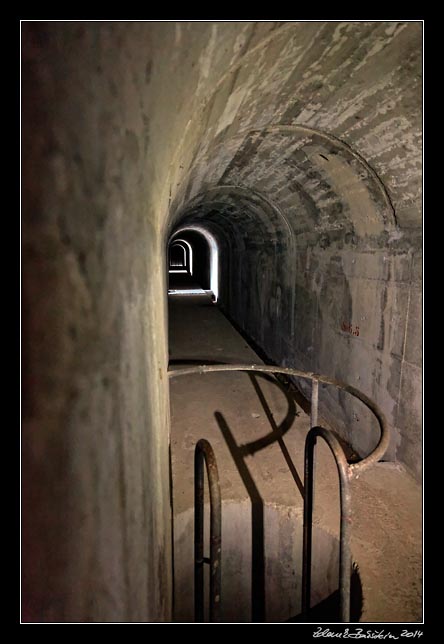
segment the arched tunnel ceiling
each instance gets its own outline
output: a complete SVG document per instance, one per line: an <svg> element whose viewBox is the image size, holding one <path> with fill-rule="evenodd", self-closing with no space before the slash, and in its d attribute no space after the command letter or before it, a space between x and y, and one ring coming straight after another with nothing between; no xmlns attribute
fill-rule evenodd
<svg viewBox="0 0 444 644"><path fill-rule="evenodd" d="M198 195L188 203L183 213L178 215L177 219L188 225L204 223L216 231L222 232L238 244L248 240L252 241L256 240L264 243L282 240L292 236L292 230L284 214L262 195L256 191L237 186L225 186L221 185L208 190Z"/></svg>
<svg viewBox="0 0 444 644"><path fill-rule="evenodd" d="M191 199L217 185L234 185L259 191L287 215L296 235L321 228L331 230L341 228L360 236L377 235L384 229L392 229L396 221L401 228L420 227L421 179L421 23L383 22L327 23L278 23L261 39L256 39L262 27L258 25L242 25L247 45L220 74L210 92L206 93L194 116L188 122L175 155L176 162L171 183L173 212L182 211ZM213 28L208 44L198 62L202 67L211 44L216 45L221 31L227 36L227 50L230 42L230 26ZM216 48L211 54L216 72L224 57ZM380 182L385 187L386 197L382 193ZM197 137L197 145L187 145Z"/></svg>
<svg viewBox="0 0 444 644"><path fill-rule="evenodd" d="M300 126L286 127L278 126L248 133L234 141L229 141L218 145L218 153L211 159L204 158L200 167L194 168L185 198L193 194L194 177L199 177L199 184L212 186L188 200L174 218L176 222L184 217L189 224L195 221L219 222L222 228L237 229L239 235L252 240L274 241L289 235L344 236L356 243L357 238L374 237L397 228L393 205L381 180L364 159L347 145L330 135ZM235 150L231 160L221 147ZM222 157L224 164L216 164Z"/></svg>

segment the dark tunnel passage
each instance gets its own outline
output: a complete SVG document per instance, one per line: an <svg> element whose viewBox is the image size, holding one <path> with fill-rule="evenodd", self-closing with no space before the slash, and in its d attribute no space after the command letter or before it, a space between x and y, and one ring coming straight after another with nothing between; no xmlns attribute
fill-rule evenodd
<svg viewBox="0 0 444 644"><path fill-rule="evenodd" d="M353 482L353 552L359 621L417 621L421 620L422 340L422 21L178 21L152 22L24 21L22 28L22 115L23 175L22 222L24 387L22 428L23 618L25 622L160 622L189 616L191 599L192 455L196 440L209 435L221 467L226 531L225 582L230 589L225 610L241 620L298 620L303 462L310 385L299 379L250 378L246 373L194 376L170 382L168 372L181 364L268 363L327 375L359 389L381 407L390 433L390 447L374 472ZM329 456L320 449L319 495L314 598L321 605L337 592L337 483ZM372 452L379 430L367 408L341 390L321 385L319 415L359 459Z"/></svg>
<svg viewBox="0 0 444 644"><path fill-rule="evenodd" d="M372 257L375 264L393 261L394 255L399 256L399 248L393 251L389 240L397 231L393 208L384 184L362 157L334 137L306 128L277 127L267 131L248 133L238 145L231 176L228 168L223 175L224 184L210 187L182 207L173 217L174 225L182 231L196 227L215 240L218 250L218 304L228 317L274 363L321 373L335 373L336 377L348 382L354 364L364 362L381 371L376 382L383 376L384 354L391 355L391 344L367 333L365 320L380 315L383 323L386 301L376 294L366 275L354 268ZM339 392L327 391L322 403L322 413L361 456L369 453L377 441L378 431L370 416ZM367 374L352 375L352 381L358 386ZM386 458L395 459L396 447L393 441ZM199 272L199 282L208 286L208 279ZM380 284L383 293L387 291L387 280L382 278ZM378 398L382 394L372 385L372 394ZM195 244L196 232L181 233L195 236L188 238ZM242 186L233 185L234 178L242 181Z"/></svg>
<svg viewBox="0 0 444 644"><path fill-rule="evenodd" d="M178 246L183 249L186 266L179 270L171 265L171 260L169 260L168 281L169 292L173 290L177 292L182 291L183 293L190 292L196 287L212 293L212 299L217 300L219 285L219 255L217 243L212 235L203 228L194 228L185 226L172 234L168 244L169 258L173 250ZM186 275L180 274L185 271Z"/></svg>
<svg viewBox="0 0 444 644"><path fill-rule="evenodd" d="M169 253L169 271L173 271L175 270L182 269L186 272L191 272L190 257L190 251L183 243L177 242L170 244Z"/></svg>

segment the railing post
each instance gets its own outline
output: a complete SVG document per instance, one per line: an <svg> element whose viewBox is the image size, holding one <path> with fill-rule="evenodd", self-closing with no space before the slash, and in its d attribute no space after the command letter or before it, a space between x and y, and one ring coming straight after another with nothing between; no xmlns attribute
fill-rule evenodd
<svg viewBox="0 0 444 644"><path fill-rule="evenodd" d="M319 381L317 378L313 378L311 382L312 382L311 396L310 417L310 429L318 425L319 392ZM316 462L315 457L313 454L312 467L312 474L311 478L314 480L315 476L316 466ZM314 486L312 483L312 489L311 493L312 499L312 505L314 505L314 493L315 495Z"/></svg>
<svg viewBox="0 0 444 644"><path fill-rule="evenodd" d="M311 398L310 421L310 427L312 428L318 425L318 410L319 388L319 379L313 379L312 382Z"/></svg>
<svg viewBox="0 0 444 644"><path fill-rule="evenodd" d="M194 576L195 582L195 622L204 622L204 572L203 567L204 563L210 563L209 616L209 622L220 622L221 576L221 501L219 479L216 461L212 447L208 441L202 439L196 444L195 453L195 527L194 562L195 572ZM203 468L204 460L206 465L210 496L210 555L209 559L204 558L204 481Z"/></svg>
<svg viewBox="0 0 444 644"><path fill-rule="evenodd" d="M195 455L195 509L194 516L195 520L194 541L194 569L195 621L199 622L203 621L204 615L204 603L203 599L204 581L204 571L203 567L204 561L204 498L203 453L196 444Z"/></svg>
<svg viewBox="0 0 444 644"><path fill-rule="evenodd" d="M314 448L316 441L316 436L311 434L312 429L306 437L304 456L304 493L303 516L303 551L302 574L302 615L306 617L310 607L311 589L312 539L313 507L314 497L313 499L314 476Z"/></svg>
<svg viewBox="0 0 444 644"><path fill-rule="evenodd" d="M313 501L314 483L313 469L314 461L314 450L318 436L322 437L328 445L334 457L338 472L340 485L340 544L339 567L340 610L342 622L350 622L350 587L351 565L350 537L351 521L351 499L349 481L349 467L343 450L338 440L331 431L320 427L313 427L306 436L305 450L304 483L304 515L303 538L302 608L302 612L304 616L308 615L310 609L311 597L312 538Z"/></svg>

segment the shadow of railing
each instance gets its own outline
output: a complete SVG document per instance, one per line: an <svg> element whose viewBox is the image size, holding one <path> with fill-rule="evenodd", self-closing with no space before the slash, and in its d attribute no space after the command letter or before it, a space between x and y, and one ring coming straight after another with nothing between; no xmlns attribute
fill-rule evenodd
<svg viewBox="0 0 444 644"><path fill-rule="evenodd" d="M263 500L244 460L244 456L233 435L223 415L219 412L215 412L215 418L238 470L251 501L251 535L252 549L251 572L251 616L253 622L263 622L265 618L265 559L264 536L264 505Z"/></svg>
<svg viewBox="0 0 444 644"><path fill-rule="evenodd" d="M303 483L292 460L283 438L284 434L289 430L298 414L294 401L288 394L277 380L263 375L261 377L278 385L285 395L289 404L289 408L286 416L282 422L278 425L275 420L273 414L262 390L258 382L258 376L249 372L250 379L272 429L272 433L256 441L241 446L242 453L252 455L257 451L276 441L282 452L290 472L302 497L304 493Z"/></svg>

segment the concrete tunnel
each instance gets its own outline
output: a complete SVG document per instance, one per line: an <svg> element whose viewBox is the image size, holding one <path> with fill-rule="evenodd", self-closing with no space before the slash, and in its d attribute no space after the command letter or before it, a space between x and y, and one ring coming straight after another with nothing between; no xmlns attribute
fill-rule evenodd
<svg viewBox="0 0 444 644"><path fill-rule="evenodd" d="M371 547L354 547L365 601L358 620L421 622L422 342L422 21L202 22L22 22L22 27L22 353L22 621L27 622L149 622L192 621L180 597L192 596L192 578L179 579L180 557L188 557L176 539L191 517L189 508L174 522L175 506L174 433L200 403L200 395L170 387L167 372L172 359L239 362L234 347L245 346L250 359L327 375L359 388L384 411L390 431L390 444L383 461L356 483L356 529L365 531L364 518L368 513L376 527ZM377 427L363 408L339 390L327 387L320 397L319 414L359 458L369 453L377 443ZM220 316L231 343L226 356L215 353L190 299L168 295L169 268L181 268L182 258L188 275L175 278L196 283L208 301L199 310L203 320ZM281 606L254 620L247 601L242 616L228 621L286 621L298 610L289 600L287 613ZM280 525L279 506L291 513L292 497L265 508L264 521ZM266 562L266 578L274 594L292 592L292 579L283 591L274 577L285 573ZM208 421L196 429L198 439L220 407L210 404ZM300 400L310 396L306 383L293 381ZM171 267L169 246L173 240L182 254ZM284 523L276 543L291 539L291 528ZM245 374L238 375L234 388L252 385ZM227 512L234 524L239 517L232 498ZM233 580L240 569L228 561ZM265 543L275 543L267 531Z"/></svg>

